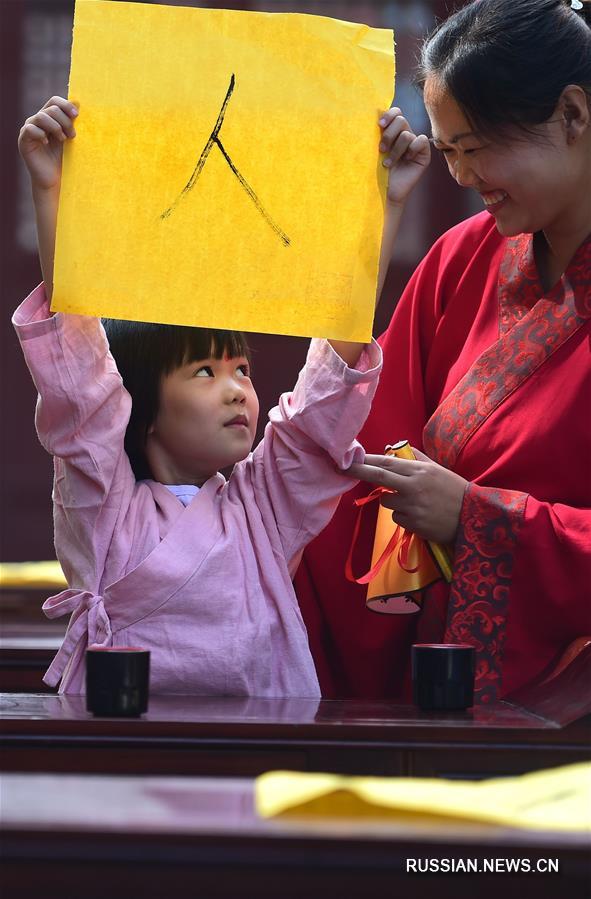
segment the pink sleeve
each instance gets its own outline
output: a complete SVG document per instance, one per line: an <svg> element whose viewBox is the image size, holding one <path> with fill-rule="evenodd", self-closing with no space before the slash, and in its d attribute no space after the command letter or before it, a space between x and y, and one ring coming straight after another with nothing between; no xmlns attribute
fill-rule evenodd
<svg viewBox="0 0 591 899"><path fill-rule="evenodd" d="M293 574L302 550L325 526L333 515L341 495L355 485L355 481L339 472L357 461L363 461L365 453L356 438L369 412L381 369L381 350L375 341L364 350L355 369L349 368L326 340L311 341L307 359L293 392L281 395L278 406L271 410L264 438L252 457L254 485L258 505L271 526L278 529L285 556Z"/></svg>
<svg viewBox="0 0 591 899"><path fill-rule="evenodd" d="M136 481L124 450L124 439L132 401L124 388L109 349L105 334L99 319L59 313L51 316L43 285L39 285L19 307L12 318L26 361L39 394L35 418L38 436L45 449L55 457L54 509L56 550L70 584L96 590L118 515L129 500Z"/></svg>

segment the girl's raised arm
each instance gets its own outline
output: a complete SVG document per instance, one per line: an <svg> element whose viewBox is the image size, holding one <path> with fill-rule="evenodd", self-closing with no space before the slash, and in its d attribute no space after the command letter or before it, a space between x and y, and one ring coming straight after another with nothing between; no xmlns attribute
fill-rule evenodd
<svg viewBox="0 0 591 899"><path fill-rule="evenodd" d="M51 301L53 278L56 227L60 188L63 150L64 141L76 137L73 122L78 114L78 109L66 99L55 95L36 113L25 121L19 135L18 144L19 151L29 173L36 218L39 255L47 299Z"/></svg>

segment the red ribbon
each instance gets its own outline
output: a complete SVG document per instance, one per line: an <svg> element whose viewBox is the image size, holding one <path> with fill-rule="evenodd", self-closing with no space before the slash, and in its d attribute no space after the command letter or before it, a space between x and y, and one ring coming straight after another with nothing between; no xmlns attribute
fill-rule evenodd
<svg viewBox="0 0 591 899"><path fill-rule="evenodd" d="M353 501L359 508L345 570L346 577L350 581L361 584L367 584L376 576L400 543L397 559L398 563L403 570L409 573L415 573L420 566L408 567L409 554L413 533L409 532L397 525L392 536L380 557L370 570L364 575L358 578L353 574L352 565L352 558L354 549L360 529L363 507L369 503L380 498L384 493L391 494L396 491L381 487L377 487L367 496Z"/></svg>

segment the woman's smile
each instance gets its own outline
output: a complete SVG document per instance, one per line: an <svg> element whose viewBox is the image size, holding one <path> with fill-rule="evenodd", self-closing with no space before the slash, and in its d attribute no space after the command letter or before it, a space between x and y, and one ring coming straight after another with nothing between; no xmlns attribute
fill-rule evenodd
<svg viewBox="0 0 591 899"><path fill-rule="evenodd" d="M489 192L481 192L481 197L484 203L485 207L489 212L493 212L503 204L508 197L508 195L505 191L499 190Z"/></svg>

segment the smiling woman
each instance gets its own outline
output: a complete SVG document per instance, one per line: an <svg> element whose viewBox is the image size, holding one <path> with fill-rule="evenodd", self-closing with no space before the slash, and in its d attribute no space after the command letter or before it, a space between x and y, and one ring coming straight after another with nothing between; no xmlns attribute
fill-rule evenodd
<svg viewBox="0 0 591 899"><path fill-rule="evenodd" d="M362 501L369 491L366 483L343 497L333 521L306 551L295 582L325 696L409 697L410 646L414 641L468 643L477 649L476 701L490 702L529 682L572 641L591 632L591 607L587 601L591 572L591 484L587 471L591 448L591 421L581 405L591 393L589 346L591 320L591 28L565 0L475 0L444 21L425 42L419 77L432 127L432 143L441 152L456 183L478 193L485 209L442 236L415 272L381 341L385 365L369 419L359 437L370 456L350 474L393 492L384 499L396 523L426 539L449 542L454 561L452 582L427 587L417 615L375 615L365 609L365 587L344 579L356 516L353 500ZM369 570L375 529L368 512L356 546L355 570ZM416 462L383 455L385 446L407 438L415 448Z"/></svg>

